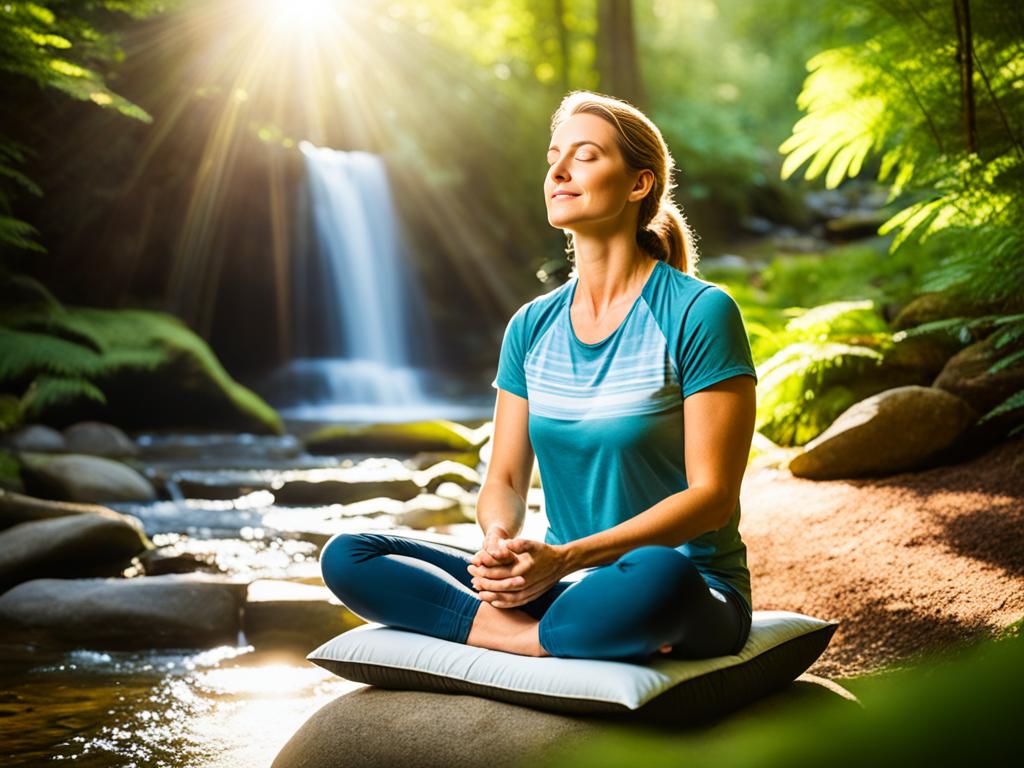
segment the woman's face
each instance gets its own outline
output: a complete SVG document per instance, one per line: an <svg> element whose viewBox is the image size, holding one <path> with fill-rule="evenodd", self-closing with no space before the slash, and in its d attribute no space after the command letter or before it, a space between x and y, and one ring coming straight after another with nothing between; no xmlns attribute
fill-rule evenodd
<svg viewBox="0 0 1024 768"><path fill-rule="evenodd" d="M577 113L561 124L553 134L547 157L549 166L544 185L549 224L556 228L586 233L600 233L630 226L627 204L641 200L649 189L654 176L649 172L629 172L617 146L614 127L602 118L589 113Z"/></svg>

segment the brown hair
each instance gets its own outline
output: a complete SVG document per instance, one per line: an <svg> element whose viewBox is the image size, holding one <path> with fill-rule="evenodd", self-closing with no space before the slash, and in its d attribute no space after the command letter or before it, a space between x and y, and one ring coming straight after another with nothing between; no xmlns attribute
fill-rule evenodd
<svg viewBox="0 0 1024 768"><path fill-rule="evenodd" d="M653 187L640 204L636 236L637 243L645 252L683 272L693 274L699 257L696 246L696 238L679 206L674 202L671 192L676 186L673 180L675 163L660 131L648 117L628 102L590 91L572 91L565 96L552 118L551 132L574 114L587 113L599 116L616 128L616 141L627 166L634 172L649 168L655 176ZM568 231L569 244L568 253L572 250L572 235Z"/></svg>

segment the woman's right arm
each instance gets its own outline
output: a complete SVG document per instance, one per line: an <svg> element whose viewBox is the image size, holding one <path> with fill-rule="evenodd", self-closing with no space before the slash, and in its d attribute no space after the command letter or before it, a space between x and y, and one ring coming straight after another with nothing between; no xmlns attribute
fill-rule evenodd
<svg viewBox="0 0 1024 768"><path fill-rule="evenodd" d="M513 538L519 533L525 521L526 501L532 476L535 458L528 432L528 400L505 390L499 388L496 402L490 459L483 485L478 495L477 506L477 520L485 535L485 549L504 558L507 552L504 546L494 547L502 538Z"/></svg>

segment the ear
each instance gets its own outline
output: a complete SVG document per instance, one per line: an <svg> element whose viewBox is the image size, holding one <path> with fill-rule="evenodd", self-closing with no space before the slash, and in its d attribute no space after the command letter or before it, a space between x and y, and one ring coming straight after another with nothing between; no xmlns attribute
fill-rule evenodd
<svg viewBox="0 0 1024 768"><path fill-rule="evenodd" d="M638 176L631 193L631 198L638 201L643 199L650 191L654 184L655 178L653 172L649 169L643 169L638 172Z"/></svg>

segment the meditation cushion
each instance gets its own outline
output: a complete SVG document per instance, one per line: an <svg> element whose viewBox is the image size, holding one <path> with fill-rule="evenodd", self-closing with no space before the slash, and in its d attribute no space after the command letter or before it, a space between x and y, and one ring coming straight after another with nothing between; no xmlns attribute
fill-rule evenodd
<svg viewBox="0 0 1024 768"><path fill-rule="evenodd" d="M754 611L750 637L739 654L696 660L683 660L656 656L644 663L552 657L532 657L470 646L372 622L340 634L309 653L306 659L344 678L384 688L469 694L543 710L578 715L604 716L676 725L726 714L789 684L810 666L826 648L839 623L785 611Z"/></svg>

